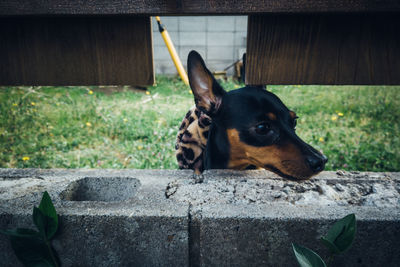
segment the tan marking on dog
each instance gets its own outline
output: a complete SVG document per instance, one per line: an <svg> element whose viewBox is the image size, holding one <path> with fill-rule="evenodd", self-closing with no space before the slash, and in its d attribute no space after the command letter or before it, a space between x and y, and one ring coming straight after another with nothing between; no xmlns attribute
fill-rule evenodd
<svg viewBox="0 0 400 267"><path fill-rule="evenodd" d="M295 119L297 116L295 112L293 111L289 111L289 113L292 119Z"/></svg>
<svg viewBox="0 0 400 267"><path fill-rule="evenodd" d="M296 146L291 143L281 146L275 145L260 147L253 146L246 144L240 140L239 134L236 129L228 129L227 134L230 145L230 156L228 168L241 170L250 165L254 165L259 168L269 168L266 166L271 166L277 169L284 174L300 179L306 179L311 177L313 173L306 163L302 153Z"/></svg>
<svg viewBox="0 0 400 267"><path fill-rule="evenodd" d="M271 112L267 113L267 116L270 120L275 121L277 118L275 114Z"/></svg>

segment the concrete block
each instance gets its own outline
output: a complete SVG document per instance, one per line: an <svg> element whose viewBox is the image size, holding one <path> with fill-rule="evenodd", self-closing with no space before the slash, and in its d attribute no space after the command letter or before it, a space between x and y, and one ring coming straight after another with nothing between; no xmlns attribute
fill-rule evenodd
<svg viewBox="0 0 400 267"><path fill-rule="evenodd" d="M219 60L217 61L209 60L207 66L211 72L218 71L222 71L233 62L229 61L231 60Z"/></svg>
<svg viewBox="0 0 400 267"><path fill-rule="evenodd" d="M151 18L152 30L154 32L159 32L158 27L157 21L156 21L155 17L153 17Z"/></svg>
<svg viewBox="0 0 400 267"><path fill-rule="evenodd" d="M57 211L60 215L60 228L53 243L61 259L64 266L188 266L188 205L184 203L176 203L166 200L165 193L166 185L178 177L190 177L190 172L182 173L174 171L165 174L163 183L155 176L153 171L110 171L96 170L48 171L42 170L15 178L12 173L16 171L1 170L0 175L1 179L0 187L8 192L0 191L0 229L5 229L17 227L33 227L31 216L33 205L38 206L43 191L47 190L50 194ZM10 247L8 239L0 235L0 261L3 266L19 266ZM23 173L17 171L17 175Z"/></svg>
<svg viewBox="0 0 400 267"><path fill-rule="evenodd" d="M207 35L207 46L232 46L234 45L233 40L233 35L232 33L222 32L208 32Z"/></svg>
<svg viewBox="0 0 400 267"><path fill-rule="evenodd" d="M132 215L111 214L98 215L63 215L58 218L62 226L55 239L53 244L64 266L188 266L188 250L187 219L172 217L156 217ZM8 239L2 237L0 242L2 266L20 266L10 247ZM17 216L5 215L0 218L1 227L12 228L19 226L34 228L34 226L29 224L22 225L20 221L28 221L32 216ZM6 224L5 221L13 223Z"/></svg>
<svg viewBox="0 0 400 267"><path fill-rule="evenodd" d="M235 17L233 16L208 16L207 19L207 31L210 32L234 32L235 30Z"/></svg>
<svg viewBox="0 0 400 267"><path fill-rule="evenodd" d="M247 32L247 30L248 16L235 16L235 31L242 31Z"/></svg>
<svg viewBox="0 0 400 267"><path fill-rule="evenodd" d="M186 67L187 59L189 52L193 50L197 51L202 57L204 56L205 61L206 59L207 52L206 54L207 49L206 46L181 46L180 48L179 55L183 65Z"/></svg>
<svg viewBox="0 0 400 267"><path fill-rule="evenodd" d="M60 216L60 228L53 243L64 266L279 266L295 266L296 262L291 247L292 242L306 246L326 257L326 252L317 239L325 234L334 221L350 213L355 213L358 221L356 239L351 249L334 260L333 266L400 266L400 173L323 172L310 180L299 182L286 180L268 171L245 171L213 170L204 172L205 179L202 184L194 184L191 171L155 170L76 170L0 169L0 229L19 227L33 227L31 217L32 207L38 205L43 191L48 191ZM12 251L8 239L0 234L0 261L3 266L20 266Z"/></svg>
<svg viewBox="0 0 400 267"><path fill-rule="evenodd" d="M160 33L158 32L153 32L153 47L155 46L159 46L164 45L164 42Z"/></svg>
<svg viewBox="0 0 400 267"><path fill-rule="evenodd" d="M234 42L235 46L237 46L241 47L246 48L247 44L247 32L235 32L234 35Z"/></svg>
<svg viewBox="0 0 400 267"><path fill-rule="evenodd" d="M206 30L206 17L204 16L190 16L186 17L179 17L179 30L182 32L205 32Z"/></svg>
<svg viewBox="0 0 400 267"><path fill-rule="evenodd" d="M168 31L179 31L178 21L179 17L169 16L164 16L160 17L162 24L164 24L164 25ZM156 21L155 17L152 17L152 22L153 32L155 31L159 32L158 25L157 21Z"/></svg>
<svg viewBox="0 0 400 267"><path fill-rule="evenodd" d="M158 32L153 32L153 46L165 46L165 43L160 33ZM170 31L172 32L168 32L170 36L171 40L173 43L176 49L179 45L179 40L180 35L179 32Z"/></svg>
<svg viewBox="0 0 400 267"><path fill-rule="evenodd" d="M159 60L155 61L155 69L156 73L160 74L175 75L177 74L177 71L172 59L168 59L170 60Z"/></svg>
<svg viewBox="0 0 400 267"><path fill-rule="evenodd" d="M222 56L223 60L228 60L226 56L231 51L224 51L221 53L210 52L211 56L208 58L206 50L213 50L215 46L235 46L235 50L229 60L233 62L238 59L236 49L245 48L246 46L247 16L183 16L181 17L161 17L163 23L166 25L176 49L181 58L183 64L185 65L187 54L191 49L198 50L205 55L204 57L205 61L214 60ZM156 74L176 73L175 69L172 65L157 61L167 61L169 58L165 49L158 50L160 46L165 46L164 42L159 33L155 18L152 19L153 27L154 59ZM167 70L167 66L172 66L173 69ZM226 63L220 62L219 66Z"/></svg>
<svg viewBox="0 0 400 267"><path fill-rule="evenodd" d="M201 46L206 45L206 33L204 32L180 32L180 41L179 45L182 46Z"/></svg>
<svg viewBox="0 0 400 267"><path fill-rule="evenodd" d="M233 62L232 58L234 57L234 47L232 46L209 46L207 50L207 64L210 64L212 60L213 61L223 61L225 60Z"/></svg>
<svg viewBox="0 0 400 267"><path fill-rule="evenodd" d="M171 60L171 57L168 50L166 46L165 45L163 46L154 46L153 49L153 57L155 61L162 61Z"/></svg>
<svg viewBox="0 0 400 267"><path fill-rule="evenodd" d="M358 227L356 239L352 248L333 262L333 266L398 266L400 262L400 200L399 196L400 180L398 174L366 173L325 172L310 180L299 183L285 180L264 171L239 172L225 171L211 171L206 173L204 183L193 186L186 183L175 182L171 188L174 192L170 199L191 203L190 243L191 266L207 266L212 265L233 266L297 266L291 247L292 242L306 246L316 251L326 258L326 251L318 240L336 220L350 213L356 213Z"/></svg>
<svg viewBox="0 0 400 267"><path fill-rule="evenodd" d="M194 208L191 212L192 216L191 230L192 236L191 241L197 246L191 246L192 251L190 251L191 259L196 259L192 266L209 266L217 262L225 266L298 266L291 248L291 243L298 243L315 251L326 260L328 256L325 249L319 239L336 220L346 215L345 208L339 216L327 212L324 217L314 218L308 216L295 218L291 214L299 214L302 209L266 205L259 206L257 210L245 206L239 205L234 208L237 212L233 212L228 216L221 216L224 210L232 206L221 205L213 207L209 206L198 209ZM352 248L344 254L338 257L333 261L332 266L398 266L400 259L399 223L394 221L378 221L383 213L368 214L367 210L358 209L357 235ZM313 210L315 215L322 215L320 209L307 208L309 212ZM283 209L288 211L285 216L281 214ZM359 216L364 211L364 217Z"/></svg>
<svg viewBox="0 0 400 267"><path fill-rule="evenodd" d="M244 53L246 53L246 48L237 48L236 51L236 55L237 59L242 59Z"/></svg>

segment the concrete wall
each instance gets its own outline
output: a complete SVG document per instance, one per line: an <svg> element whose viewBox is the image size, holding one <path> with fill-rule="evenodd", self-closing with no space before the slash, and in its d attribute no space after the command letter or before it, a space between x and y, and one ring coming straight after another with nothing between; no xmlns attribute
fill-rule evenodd
<svg viewBox="0 0 400 267"><path fill-rule="evenodd" d="M32 221L32 207L38 205L43 191L48 190L59 215L60 226L53 244L64 266L297 266L291 247L292 242L311 248L327 259L327 251L318 240L336 220L354 212L357 218L357 234L351 249L333 260L332 266L354 267L377 266L400 266L400 173L323 172L309 180L301 182L289 181L267 171L245 171L213 170L204 172L203 184L194 184L191 170L96 170L78 169L72 170L0 169L0 229L8 229L16 227L34 227ZM20 266L5 235L0 235L0 266Z"/></svg>
<svg viewBox="0 0 400 267"><path fill-rule="evenodd" d="M247 16L192 16L188 17L161 17L161 21L166 27L169 33L182 62L186 68L187 55L192 50L197 50L203 57L211 71L222 70L240 58L241 58L246 48L247 24ZM153 17L153 35L154 61L156 74L176 74L177 72L162 38L159 32L156 20ZM232 73L232 68L229 72Z"/></svg>

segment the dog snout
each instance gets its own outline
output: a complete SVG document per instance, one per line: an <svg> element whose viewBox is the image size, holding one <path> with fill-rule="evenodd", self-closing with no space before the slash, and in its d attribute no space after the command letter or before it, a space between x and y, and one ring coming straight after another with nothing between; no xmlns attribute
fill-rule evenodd
<svg viewBox="0 0 400 267"><path fill-rule="evenodd" d="M316 155L308 156L306 157L306 161L311 170L315 173L321 172L324 168L326 163L327 163L328 159L325 155L319 154L321 155Z"/></svg>

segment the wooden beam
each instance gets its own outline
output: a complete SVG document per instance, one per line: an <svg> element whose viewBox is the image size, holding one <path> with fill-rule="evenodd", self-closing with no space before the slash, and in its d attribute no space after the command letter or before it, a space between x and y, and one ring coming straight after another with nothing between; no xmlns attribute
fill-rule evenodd
<svg viewBox="0 0 400 267"><path fill-rule="evenodd" d="M151 22L149 17L62 17L58 18L50 17L39 17L17 18L0 18L0 85L152 85L154 81L152 50Z"/></svg>
<svg viewBox="0 0 400 267"><path fill-rule="evenodd" d="M266 15L249 17L246 70L246 83L255 85L268 84L335 84L339 85L352 84L391 85L400 84L400 16L393 14L339 14L335 15Z"/></svg>
<svg viewBox="0 0 400 267"><path fill-rule="evenodd" d="M396 0L322 0L244 0L240 1L234 0L148 0L101 0L83 1L57 0L40 1L24 0L2 0L0 3L0 16L21 15L114 15L119 14L142 15L150 16L155 15L201 15L224 14L240 14L244 15L251 14L274 13L303 13L360 12L400 12L400 1Z"/></svg>

